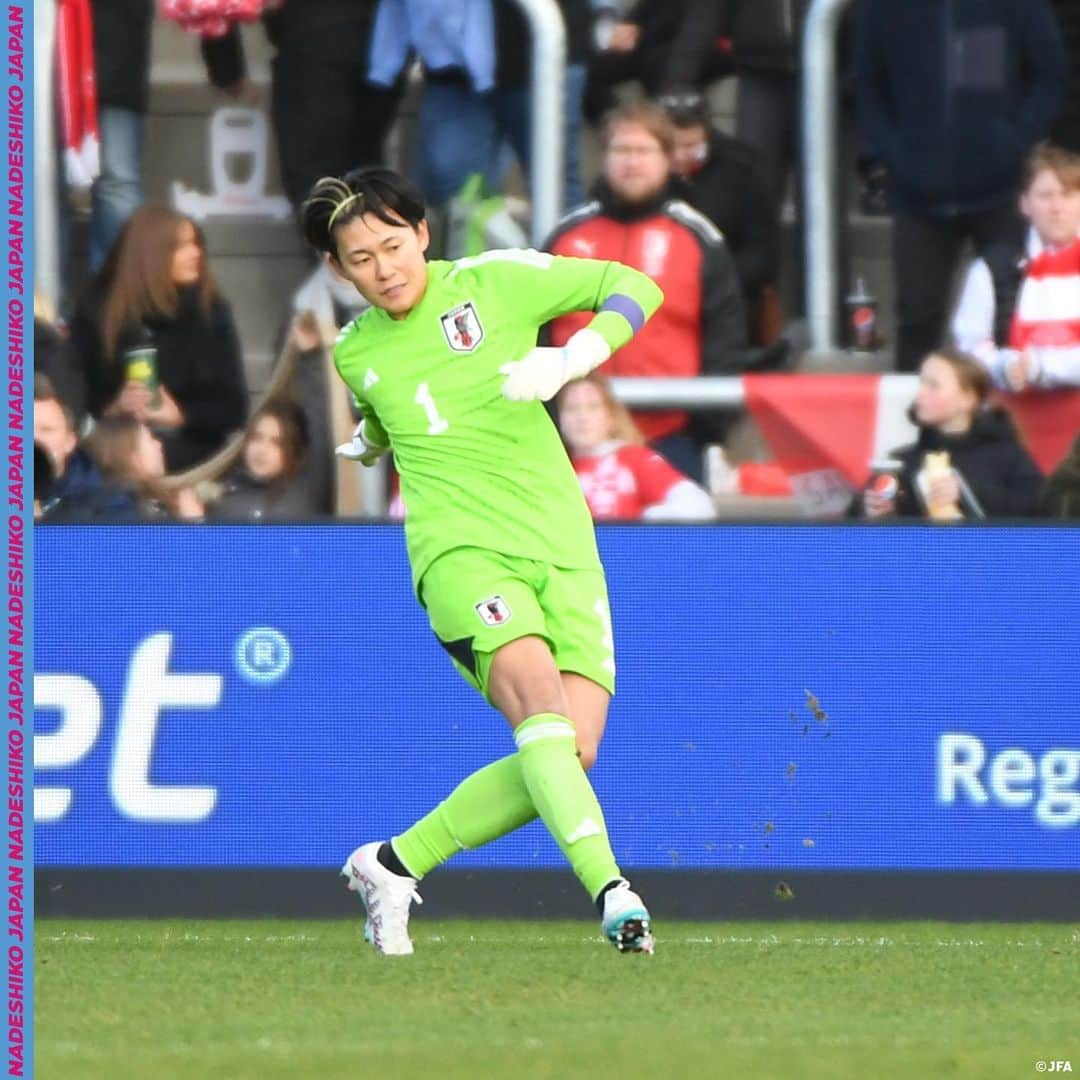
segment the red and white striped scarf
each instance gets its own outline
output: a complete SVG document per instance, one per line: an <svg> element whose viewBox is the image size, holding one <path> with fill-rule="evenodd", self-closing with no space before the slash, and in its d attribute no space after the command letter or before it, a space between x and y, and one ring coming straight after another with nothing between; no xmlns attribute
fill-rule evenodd
<svg viewBox="0 0 1080 1080"><path fill-rule="evenodd" d="M1018 350L1030 347L1066 347L1080 345L1080 237L1068 246L1054 250L1045 249L1031 258L1027 265L1010 328L1009 346Z"/></svg>

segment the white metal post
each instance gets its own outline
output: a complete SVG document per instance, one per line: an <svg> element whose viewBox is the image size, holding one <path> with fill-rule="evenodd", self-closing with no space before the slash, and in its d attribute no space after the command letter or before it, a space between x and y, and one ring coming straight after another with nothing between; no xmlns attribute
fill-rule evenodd
<svg viewBox="0 0 1080 1080"><path fill-rule="evenodd" d="M529 22L532 39L531 115L532 119L531 142L530 192L532 206L531 241L539 247L561 218L564 185L565 123L566 36L562 14L555 0L516 0Z"/></svg>
<svg viewBox="0 0 1080 1080"><path fill-rule="evenodd" d="M837 347L837 324L838 286L836 248L838 209L836 205L837 145L836 105L837 101L836 37L841 16L851 0L814 0L807 17L802 46L803 84L802 107L805 255L806 307L811 348L815 352L834 351Z"/></svg>

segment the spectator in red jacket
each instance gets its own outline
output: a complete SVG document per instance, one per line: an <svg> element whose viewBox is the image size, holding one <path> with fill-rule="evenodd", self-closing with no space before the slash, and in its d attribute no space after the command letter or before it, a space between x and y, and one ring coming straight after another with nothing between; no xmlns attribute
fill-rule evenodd
<svg viewBox="0 0 1080 1080"><path fill-rule="evenodd" d="M627 410L615 398L606 379L595 373L566 385L557 397L559 426L594 520L629 520L674 521L707 520L716 516L709 494L648 447Z"/></svg>
<svg viewBox="0 0 1080 1080"><path fill-rule="evenodd" d="M592 200L562 220L546 246L556 254L617 260L645 272L663 288L666 300L641 332L603 365L606 375L686 377L736 373L746 365L746 318L738 272L722 235L710 221L682 200L680 182L671 176L674 132L666 111L650 103L617 109L605 127L603 175L594 188ZM702 479L702 446L723 436L717 418L700 413L693 421L685 411L667 410L635 414L634 419L652 446L692 479ZM562 344L587 321L588 315L573 314L554 321L551 334L554 344Z"/></svg>

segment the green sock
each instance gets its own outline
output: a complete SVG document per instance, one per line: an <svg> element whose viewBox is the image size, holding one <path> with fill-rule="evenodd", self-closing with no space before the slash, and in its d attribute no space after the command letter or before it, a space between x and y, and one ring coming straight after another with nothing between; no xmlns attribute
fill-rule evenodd
<svg viewBox="0 0 1080 1080"><path fill-rule="evenodd" d="M392 840L392 846L399 859L415 878L419 879L461 850L473 849L505 835L534 819L537 813L523 778L520 754L513 754L492 763L469 776L436 808L406 831Z"/></svg>
<svg viewBox="0 0 1080 1080"><path fill-rule="evenodd" d="M602 812L590 783L578 760L574 727L567 717L549 713L535 715L525 720L514 732L523 778L534 806L584 886L595 901L604 886L621 876L610 846Z"/></svg>

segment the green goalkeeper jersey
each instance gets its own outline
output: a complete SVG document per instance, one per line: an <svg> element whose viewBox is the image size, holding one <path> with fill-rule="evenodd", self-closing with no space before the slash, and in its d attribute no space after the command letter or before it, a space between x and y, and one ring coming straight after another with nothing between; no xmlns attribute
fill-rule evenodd
<svg viewBox="0 0 1080 1080"><path fill-rule="evenodd" d="M577 478L551 418L541 402L513 402L502 397L503 364L523 358L536 344L539 327L562 314L587 310L600 312L590 324L613 350L624 344L659 305L663 295L649 277L618 263L556 256L534 251L494 251L453 262L431 261L424 298L403 318L396 320L381 308L370 308L342 331L333 353L337 370L358 401L368 441L392 447L406 513L406 539L415 585L436 557L458 547L478 547L567 568L587 568L599 565L593 525Z"/></svg>

